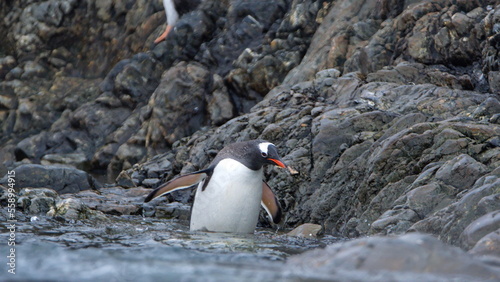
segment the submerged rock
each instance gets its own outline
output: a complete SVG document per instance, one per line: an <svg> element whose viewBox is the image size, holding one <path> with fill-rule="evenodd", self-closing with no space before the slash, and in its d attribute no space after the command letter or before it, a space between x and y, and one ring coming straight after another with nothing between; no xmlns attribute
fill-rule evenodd
<svg viewBox="0 0 500 282"><path fill-rule="evenodd" d="M322 229L321 225L313 224L309 223L305 223L297 227L291 231L287 233L288 236L292 236L310 238L316 238L318 234L321 230Z"/></svg>

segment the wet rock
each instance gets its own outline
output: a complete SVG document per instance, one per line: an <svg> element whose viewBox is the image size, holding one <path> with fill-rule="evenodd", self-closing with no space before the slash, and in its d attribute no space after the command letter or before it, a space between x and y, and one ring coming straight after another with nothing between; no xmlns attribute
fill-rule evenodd
<svg viewBox="0 0 500 282"><path fill-rule="evenodd" d="M141 208L136 205L126 204L117 204L107 203L107 204L99 206L97 211L100 211L104 213L104 214L121 215L139 214L140 213L140 209Z"/></svg>
<svg viewBox="0 0 500 282"><path fill-rule="evenodd" d="M469 252L469 253L474 255L486 262L500 267L500 229L492 232L481 238Z"/></svg>
<svg viewBox="0 0 500 282"><path fill-rule="evenodd" d="M157 206L155 209L155 214L154 212L155 217L160 218L166 218L171 219L173 218L183 220L189 220L191 215L191 207L190 205L186 205L178 202L173 202L165 205Z"/></svg>
<svg viewBox="0 0 500 282"><path fill-rule="evenodd" d="M460 236L461 244L462 247L467 250L475 246L477 242L490 233L499 229L500 229L500 211L497 210L484 215L477 219L467 226Z"/></svg>
<svg viewBox="0 0 500 282"><path fill-rule="evenodd" d="M101 186L94 178L83 171L73 168L53 166L45 166L33 164L26 164L13 169L16 173L16 189L19 190L26 187L50 187L60 194L67 193L75 193L83 190L100 188ZM7 178L5 175L0 181L0 183L4 184Z"/></svg>
<svg viewBox="0 0 500 282"><path fill-rule="evenodd" d="M60 200L58 193L54 190L49 188L22 188L19 193L17 202L19 207L20 207L29 214L33 215L46 214L50 210L55 207L56 201Z"/></svg>
<svg viewBox="0 0 500 282"><path fill-rule="evenodd" d="M93 210L109 215L115 215L119 216L124 215L136 215L142 213L142 207L144 199L151 190L140 187L126 189L119 187L111 187L107 188L102 188L97 191L91 190L87 190L74 194L70 194L62 195L62 198L67 199L75 199L81 202L86 208Z"/></svg>
<svg viewBox="0 0 500 282"><path fill-rule="evenodd" d="M385 237L375 237L358 239L348 242L334 244L323 249L315 250L290 258L286 265L287 269L294 273L309 274L317 279L323 279L337 275L344 276L348 280L356 278L368 281L392 280L397 281L416 280L437 281L451 279L480 280L492 281L500 277L500 270L474 259L458 248L449 246L428 235L418 234L408 234L402 236L389 238ZM410 258L407 254L412 254Z"/></svg>
<svg viewBox="0 0 500 282"><path fill-rule="evenodd" d="M58 202L55 207L53 207L47 212L47 216L52 217L59 217L64 219L68 221L85 220L96 221L105 221L109 219L101 212L90 209L86 206L78 199L68 198L69 199L64 199Z"/></svg>
<svg viewBox="0 0 500 282"><path fill-rule="evenodd" d="M118 175L115 181L117 185L122 187L127 188L135 187L136 185L133 180L131 176L124 170Z"/></svg>
<svg viewBox="0 0 500 282"><path fill-rule="evenodd" d="M289 236L301 237L308 238L316 238L318 234L321 230L322 229L321 225L308 223L306 223L297 227L291 231L286 234Z"/></svg>

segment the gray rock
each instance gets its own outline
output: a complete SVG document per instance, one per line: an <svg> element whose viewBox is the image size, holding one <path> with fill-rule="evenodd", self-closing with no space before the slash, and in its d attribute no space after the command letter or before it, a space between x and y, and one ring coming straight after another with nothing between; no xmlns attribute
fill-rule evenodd
<svg viewBox="0 0 500 282"><path fill-rule="evenodd" d="M301 65L287 76L285 82L292 84L304 80L311 79L313 74L319 70L334 67L342 71L350 72L359 70L363 73L380 70L389 64L410 58L418 62L433 64L449 61L466 64L470 63L473 56L481 57L480 39L474 35L484 33L483 29L478 23L487 16L487 9L470 6L454 14L451 3L442 3L443 6L435 6L424 2L416 1L415 5L407 6L386 1L373 3L362 1L356 1L350 6L342 6L344 2L337 2L330 10L313 38L311 45ZM464 77L458 78L453 82L453 75L446 75L446 78L433 75L428 79L436 79L439 85L446 85L459 89L470 89L475 87L474 82ZM422 27L433 24L437 21L447 23L443 27L430 30ZM391 21L383 22L369 17L373 13L376 19L385 19L389 15ZM363 63L363 55L371 59ZM400 36L398 32L402 32L404 36ZM483 87L483 91L488 89Z"/></svg>
<svg viewBox="0 0 500 282"><path fill-rule="evenodd" d="M204 102L206 91L210 78L208 70L199 64L191 64L181 63L170 69L163 77L159 87L153 95L150 101L150 106L153 110L148 133L151 139L150 143L161 143L160 139L166 139L170 144L179 139L193 133L203 125L204 121L203 114L205 106ZM181 124L188 126L178 126Z"/></svg>
<svg viewBox="0 0 500 282"><path fill-rule="evenodd" d="M486 166L476 161L468 155L463 154L449 161L442 166L436 173L436 179L442 181L446 184L451 185L460 190L469 189L479 177L486 173L488 169Z"/></svg>
<svg viewBox="0 0 500 282"><path fill-rule="evenodd" d="M18 205L29 214L34 215L45 214L51 209L55 207L56 201L60 200L58 193L55 190L47 188L22 188L19 193L19 197L17 201Z"/></svg>
<svg viewBox="0 0 500 282"><path fill-rule="evenodd" d="M500 82L499 84L500 78L500 71L490 71L488 74L488 80L490 87L490 91L494 93L499 93L500 91Z"/></svg>
<svg viewBox="0 0 500 282"><path fill-rule="evenodd" d="M397 237L374 237L357 239L349 242L337 243L322 249L313 250L291 258L287 261L286 266L290 272L309 276L318 279L329 279L375 281L389 280L394 281L408 281L412 280L431 281L454 280L483 281L494 281L500 278L500 270L475 259L456 247L451 247L428 235L418 234L409 234Z"/></svg>
<svg viewBox="0 0 500 282"><path fill-rule="evenodd" d="M28 61L24 66L24 70L22 76L21 74L21 78L26 79L30 79L36 76L41 77L46 75L47 74L47 70L41 65L35 62L31 61Z"/></svg>
<svg viewBox="0 0 500 282"><path fill-rule="evenodd" d="M479 207L478 202L487 203L490 196L496 194L500 179L495 175L488 175L480 178L470 190L462 194L458 200L452 204L439 210L426 218L414 224L409 230L430 233L438 235L441 240L448 243L460 245L460 236L469 225L476 220L490 211L485 203Z"/></svg>
<svg viewBox="0 0 500 282"><path fill-rule="evenodd" d="M500 212L499 210L491 212L482 216L471 223L466 227L460 236L461 244L462 247L467 250L470 249L477 244L477 242L490 233L496 231L500 228Z"/></svg>
<svg viewBox="0 0 500 282"><path fill-rule="evenodd" d="M425 217L433 212L445 207L450 204L452 200L447 189L434 182L430 183L430 184L418 187L412 190L406 194L407 202L406 200L406 205L411 209L417 213L420 219Z"/></svg>
<svg viewBox="0 0 500 282"><path fill-rule="evenodd" d="M316 79L333 78L338 78L341 74L339 70L335 69L326 69L316 73L315 77Z"/></svg>
<svg viewBox="0 0 500 282"><path fill-rule="evenodd" d="M494 115L500 113L500 103L497 99L490 97L480 104L473 114L475 117L479 117L484 116L489 118L489 117Z"/></svg>
<svg viewBox="0 0 500 282"><path fill-rule="evenodd" d="M387 234L404 234L411 226L415 222L419 219L418 214L412 209L407 208L405 209L389 210L384 213L375 221L371 223L371 227L372 233L377 233L385 229Z"/></svg>
<svg viewBox="0 0 500 282"><path fill-rule="evenodd" d="M117 185L125 188L129 188L134 187L136 186L131 177L126 171L122 171L117 177L115 181Z"/></svg>
<svg viewBox="0 0 500 282"><path fill-rule="evenodd" d="M16 65L16 61L14 57L12 56L6 56L1 58L0 59L0 78L5 78L5 77Z"/></svg>
<svg viewBox="0 0 500 282"><path fill-rule="evenodd" d="M90 166L89 161L84 154L80 153L71 153L69 154L47 154L42 157L41 162L42 165L65 165L69 167L74 167L78 169L83 170L89 169Z"/></svg>
<svg viewBox="0 0 500 282"><path fill-rule="evenodd" d="M146 187L158 187L156 186L160 183L160 179L156 178L147 178L142 181L142 185L144 185Z"/></svg>
<svg viewBox="0 0 500 282"><path fill-rule="evenodd" d="M159 218L167 218L171 219L173 218L183 220L189 220L191 213L191 207L188 205L183 204L178 202L174 202L164 205L155 207L155 216Z"/></svg>
<svg viewBox="0 0 500 282"><path fill-rule="evenodd" d="M213 86L212 97L208 99L207 104L207 110L209 113L212 124L216 125L220 125L227 121L235 116L235 111L234 106L231 101L231 98L228 91L227 87L225 86L221 77L216 74L213 78Z"/></svg>
<svg viewBox="0 0 500 282"><path fill-rule="evenodd" d="M65 167L51 166L46 166L31 164L25 164L14 169L16 177L16 191L26 187L34 188L39 187L49 187L56 191L58 194L69 193L75 193L83 190L100 188L101 186L94 178L85 172L77 169ZM1 184L5 184L8 176L4 176L0 181Z"/></svg>
<svg viewBox="0 0 500 282"><path fill-rule="evenodd" d="M0 95L0 106L6 109L13 110L17 108L18 106L18 101L15 96L10 95L7 93L3 93L5 94Z"/></svg>
<svg viewBox="0 0 500 282"><path fill-rule="evenodd" d="M102 188L98 191L92 190L85 190L75 194L67 194L60 196L65 199L72 199L77 200L82 203L85 207L87 209L108 215L115 215L119 216L126 215L138 215L142 213L142 206L145 198L151 190L140 187L134 188L109 187L107 188Z"/></svg>
<svg viewBox="0 0 500 282"><path fill-rule="evenodd" d="M23 73L23 69L21 67L17 66L10 70L8 74L7 74L5 78L8 80L11 80L20 79Z"/></svg>
<svg viewBox="0 0 500 282"><path fill-rule="evenodd" d="M144 53L140 53L133 56L125 65L121 66L118 64L121 68L114 78L114 93L119 97L123 104L124 104L134 109L137 104L145 104L160 82L160 77L164 67L153 57L149 54ZM123 99L127 96L130 96L130 101Z"/></svg>
<svg viewBox="0 0 500 282"><path fill-rule="evenodd" d="M58 217L63 218L68 221L84 220L97 221L107 221L108 219L102 212L93 210L90 209L86 206L78 199L68 198L60 201L53 207L47 212L47 216L52 217Z"/></svg>
<svg viewBox="0 0 500 282"><path fill-rule="evenodd" d="M484 261L490 263L497 266L500 266L500 230L496 229L498 230L492 232L481 238L469 252L469 253L474 255L480 258Z"/></svg>
<svg viewBox="0 0 500 282"><path fill-rule="evenodd" d="M286 234L289 236L301 237L308 238L316 238L318 234L321 230L322 229L321 225L308 223L305 223L295 228L291 231Z"/></svg>

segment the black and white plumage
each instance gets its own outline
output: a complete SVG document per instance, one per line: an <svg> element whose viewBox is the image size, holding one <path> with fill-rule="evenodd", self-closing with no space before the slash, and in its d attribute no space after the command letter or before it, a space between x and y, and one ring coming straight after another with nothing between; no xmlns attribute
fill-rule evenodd
<svg viewBox="0 0 500 282"><path fill-rule="evenodd" d="M286 166L280 159L276 148L273 144L265 141L255 140L253 141L241 142L228 145L219 152L208 168L176 178L162 185L149 194L145 200L146 203L157 197L173 191L190 187L198 183L198 185L192 209L190 227L192 231L198 230L218 232L247 233L253 233L257 223L261 204L275 223L279 223L281 219L281 211L278 201L270 188L263 180L263 165L270 164L285 168Z"/></svg>
<svg viewBox="0 0 500 282"><path fill-rule="evenodd" d="M166 38L175 25L181 15L193 10L201 3L201 0L163 0L163 4L166 16L167 24L165 31L154 41L156 44L166 39Z"/></svg>

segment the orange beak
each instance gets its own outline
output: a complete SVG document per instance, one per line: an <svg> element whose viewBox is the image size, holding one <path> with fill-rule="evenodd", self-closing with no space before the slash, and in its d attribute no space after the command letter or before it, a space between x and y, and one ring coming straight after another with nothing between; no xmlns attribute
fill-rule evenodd
<svg viewBox="0 0 500 282"><path fill-rule="evenodd" d="M272 158L268 159L269 160L276 164L278 166L282 168L286 168L287 166L281 161L277 159L270 159Z"/></svg>

